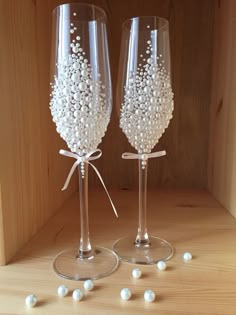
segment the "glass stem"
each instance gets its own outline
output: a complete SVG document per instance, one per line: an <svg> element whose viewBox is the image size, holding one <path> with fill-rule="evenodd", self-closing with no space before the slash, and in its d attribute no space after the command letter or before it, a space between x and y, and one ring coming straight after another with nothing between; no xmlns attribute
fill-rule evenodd
<svg viewBox="0 0 236 315"><path fill-rule="evenodd" d="M82 163L78 165L79 179L79 183L80 205L80 221L81 231L80 244L78 253L77 258L84 259L93 257L94 255L90 242L89 231L88 207L88 164L86 163Z"/></svg>
<svg viewBox="0 0 236 315"><path fill-rule="evenodd" d="M149 245L149 239L147 231L146 214L146 210L147 190L147 176L148 160L144 161L140 159L139 161L138 159L139 167L139 223L138 232L136 237L135 244L137 246L145 245Z"/></svg>

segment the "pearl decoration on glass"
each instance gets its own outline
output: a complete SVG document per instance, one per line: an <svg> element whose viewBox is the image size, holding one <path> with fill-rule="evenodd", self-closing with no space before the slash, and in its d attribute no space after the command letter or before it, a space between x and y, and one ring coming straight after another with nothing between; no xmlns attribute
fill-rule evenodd
<svg viewBox="0 0 236 315"><path fill-rule="evenodd" d="M93 280L86 280L83 285L85 290L88 291L89 291L93 290L94 286L93 282L91 281Z"/></svg>
<svg viewBox="0 0 236 315"><path fill-rule="evenodd" d="M75 289L73 292L72 296L73 300L78 301L82 300L83 296L83 292L79 289Z"/></svg>
<svg viewBox="0 0 236 315"><path fill-rule="evenodd" d="M144 300L147 302L152 302L154 301L156 296L155 297L155 293L151 290L146 290L144 293Z"/></svg>
<svg viewBox="0 0 236 315"><path fill-rule="evenodd" d="M33 294L29 295L28 295L25 300L25 303L27 307L34 307L37 303L37 297Z"/></svg>
<svg viewBox="0 0 236 315"><path fill-rule="evenodd" d="M162 55L155 58L151 52L152 50L152 45L150 39L147 43L146 55L148 54L147 62L144 57L143 62L137 69L136 73L129 73L129 75L126 86L124 88L124 100L121 106L121 111L120 126L131 144L139 153L150 153L168 126L169 122L172 117L173 107L173 93L171 87L170 75L166 72ZM137 129L139 130L139 137L136 137ZM144 53L139 55L141 59L145 55Z"/></svg>
<svg viewBox="0 0 236 315"><path fill-rule="evenodd" d="M161 271L166 270L167 266L166 262L164 261L159 261L157 264L157 268Z"/></svg>
<svg viewBox="0 0 236 315"><path fill-rule="evenodd" d="M184 261L188 261L192 260L192 254L188 252L185 252L183 255L183 257Z"/></svg>
<svg viewBox="0 0 236 315"><path fill-rule="evenodd" d="M108 108L107 104L110 100L110 96L107 98L104 92L104 85L101 74L98 73L96 77L92 74L92 68L87 59L85 53L81 47L80 38L73 23L70 29L72 40L70 44L71 53L57 64L57 75L54 76L54 81L51 85L52 90L51 94L50 107L53 120L57 127L57 131L66 142L71 151L81 156L97 148L98 145L105 134L109 120L109 112L105 109Z"/></svg>
<svg viewBox="0 0 236 315"><path fill-rule="evenodd" d="M59 297L64 297L68 294L69 290L65 285L60 285L57 290L57 293Z"/></svg>
<svg viewBox="0 0 236 315"><path fill-rule="evenodd" d="M123 288L120 293L121 299L124 300L129 300L131 298L132 294L130 290L131 289L125 288Z"/></svg>
<svg viewBox="0 0 236 315"><path fill-rule="evenodd" d="M141 277L142 276L142 272L141 271L139 268L136 268L132 270L132 274L133 278L136 278L137 279Z"/></svg>

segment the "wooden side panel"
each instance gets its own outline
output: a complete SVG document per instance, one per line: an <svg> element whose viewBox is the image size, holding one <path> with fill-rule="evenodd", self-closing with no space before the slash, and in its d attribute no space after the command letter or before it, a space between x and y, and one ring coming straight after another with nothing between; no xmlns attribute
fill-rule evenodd
<svg viewBox="0 0 236 315"><path fill-rule="evenodd" d="M37 34L36 21L37 10L35 2L30 0L18 1L0 1L0 39L1 43L0 56L1 69L0 74L1 106L0 123L0 173L1 201L0 238L4 240L4 245L0 249L0 264L7 262L23 244L31 238L34 234L58 208L62 203L75 189L75 184L70 186L69 190L63 193L60 190L71 162L58 155L58 151L62 144L53 126L50 122L50 113L48 108L49 90L49 74L48 62L42 68L43 57L46 50L47 62L50 50L40 45Z"/></svg>
<svg viewBox="0 0 236 315"><path fill-rule="evenodd" d="M218 6L216 10L214 46L214 56L212 96L210 128L209 162L208 181L208 187L213 194L235 217L236 215L236 124L236 108L235 104L236 100L236 35L235 31L236 27L236 2L232 0L223 0L218 2Z"/></svg>

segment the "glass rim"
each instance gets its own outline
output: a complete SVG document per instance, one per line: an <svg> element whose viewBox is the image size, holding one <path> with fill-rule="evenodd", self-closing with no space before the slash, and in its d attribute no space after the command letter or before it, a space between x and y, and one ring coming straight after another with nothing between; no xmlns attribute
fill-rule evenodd
<svg viewBox="0 0 236 315"><path fill-rule="evenodd" d="M101 16L95 20L99 20L105 18L106 20L107 16L107 15L104 9L98 6L91 3L83 3L73 2L71 3L65 3L58 5L57 6L53 8L52 13L55 14L56 10L61 7L72 6L76 6L80 7L79 6L83 7L94 8L99 12L101 13Z"/></svg>
<svg viewBox="0 0 236 315"><path fill-rule="evenodd" d="M128 23L135 20L141 19L145 20L143 19L155 19L163 22L164 24L157 28L159 29L163 28L169 25L169 21L166 19L162 17L158 16L136 16L125 20L122 24L122 28L125 28Z"/></svg>

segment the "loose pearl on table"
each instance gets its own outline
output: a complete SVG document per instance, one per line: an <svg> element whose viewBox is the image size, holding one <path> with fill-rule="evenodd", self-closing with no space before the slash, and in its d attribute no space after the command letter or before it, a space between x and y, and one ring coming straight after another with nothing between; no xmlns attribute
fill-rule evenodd
<svg viewBox="0 0 236 315"><path fill-rule="evenodd" d="M149 302L153 302L155 299L155 293L151 290L146 290L144 293L144 297L145 301Z"/></svg>
<svg viewBox="0 0 236 315"><path fill-rule="evenodd" d="M32 295L28 295L25 300L25 303L27 307L34 307L36 305L37 301L37 297L35 295L31 294Z"/></svg>
<svg viewBox="0 0 236 315"><path fill-rule="evenodd" d="M79 289L75 289L73 292L72 296L75 301L79 301L82 300L83 296L83 294L81 290Z"/></svg>
<svg viewBox="0 0 236 315"><path fill-rule="evenodd" d="M132 274L133 278L136 278L137 279L141 277L142 276L142 272L141 271L139 268L136 268L132 270Z"/></svg>
<svg viewBox="0 0 236 315"><path fill-rule="evenodd" d="M157 268L162 271L166 269L167 267L166 263L164 262L166 261L159 261L157 264Z"/></svg>
<svg viewBox="0 0 236 315"><path fill-rule="evenodd" d="M132 294L130 290L131 289L125 288L123 288L120 293L121 299L124 300L129 300L131 298Z"/></svg>
<svg viewBox="0 0 236 315"><path fill-rule="evenodd" d="M188 252L185 252L183 255L183 259L186 261L190 261L192 258L192 254Z"/></svg>
<svg viewBox="0 0 236 315"><path fill-rule="evenodd" d="M87 291L91 291L94 287L94 285L92 281L93 280L86 280L83 285L84 285L84 289Z"/></svg>
<svg viewBox="0 0 236 315"><path fill-rule="evenodd" d="M68 294L69 290L65 285L60 285L57 290L57 293L59 297L64 297Z"/></svg>

